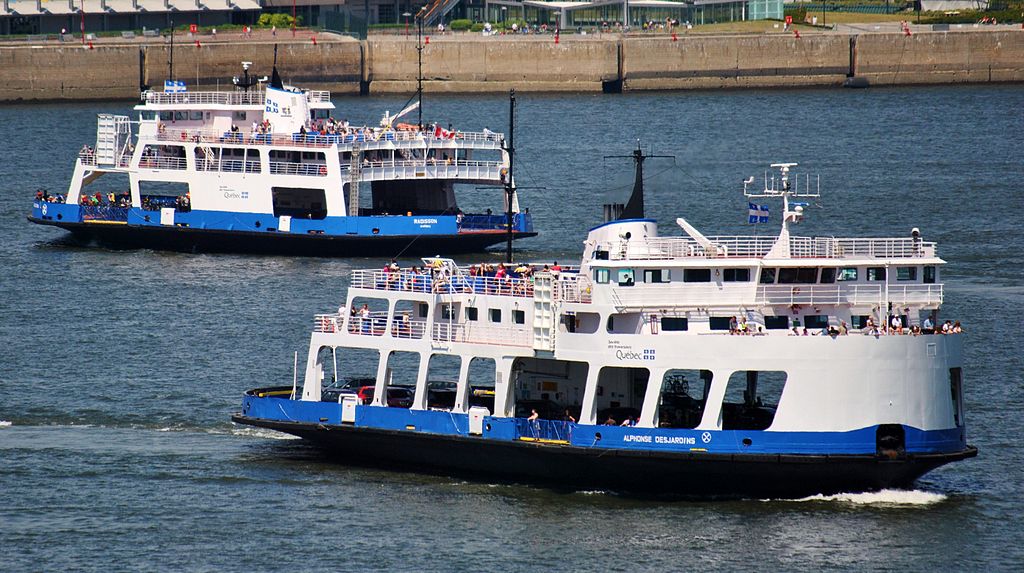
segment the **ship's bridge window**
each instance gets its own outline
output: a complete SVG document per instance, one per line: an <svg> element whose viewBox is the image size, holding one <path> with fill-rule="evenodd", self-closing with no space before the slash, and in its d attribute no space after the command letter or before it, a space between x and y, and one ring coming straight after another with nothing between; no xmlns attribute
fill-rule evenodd
<svg viewBox="0 0 1024 573"><path fill-rule="evenodd" d="M800 267L796 268L788 267L779 269L778 284L812 284L817 282L817 274L818 269L815 267Z"/></svg>
<svg viewBox="0 0 1024 573"><path fill-rule="evenodd" d="M490 322L496 323L500 323L502 319L502 313L501 309L497 309L491 308L493 309L489 309L489 318Z"/></svg>
<svg viewBox="0 0 1024 573"><path fill-rule="evenodd" d="M195 121L199 121L203 120L203 112L201 111L191 111L189 114L189 119Z"/></svg>
<svg viewBox="0 0 1024 573"><path fill-rule="evenodd" d="M923 283L928 284L934 284L936 281L936 266L924 266L923 269Z"/></svg>
<svg viewBox="0 0 1024 573"><path fill-rule="evenodd" d="M685 317L662 317L660 322L662 331L688 331L688 319Z"/></svg>
<svg viewBox="0 0 1024 573"><path fill-rule="evenodd" d="M247 112L245 111L234 111L232 116L234 120L243 120L243 121L247 119Z"/></svg>
<svg viewBox="0 0 1024 573"><path fill-rule="evenodd" d="M594 279L595 283L601 284L605 284L609 282L610 278L610 274L609 269L605 268L595 268L594 271Z"/></svg>
<svg viewBox="0 0 1024 573"><path fill-rule="evenodd" d="M858 269L855 267L847 267L841 269L838 274L837 281L854 281L858 280Z"/></svg>
<svg viewBox="0 0 1024 573"><path fill-rule="evenodd" d="M327 119L330 114L330 109L310 109L310 114L313 119Z"/></svg>
<svg viewBox="0 0 1024 573"><path fill-rule="evenodd" d="M157 112L153 111L140 111L140 119L145 121L148 120L153 120L157 118Z"/></svg>
<svg viewBox="0 0 1024 573"><path fill-rule="evenodd" d="M897 281L917 281L917 267L909 266L903 266L901 267L897 267Z"/></svg>
<svg viewBox="0 0 1024 573"><path fill-rule="evenodd" d="M667 269L646 269L644 272L644 283L670 283L670 271Z"/></svg>
<svg viewBox="0 0 1024 573"><path fill-rule="evenodd" d="M512 313L513 322L516 324L525 324L525 311L521 310L513 310Z"/></svg>
<svg viewBox="0 0 1024 573"><path fill-rule="evenodd" d="M773 422L787 379L787 373L780 371L736 371L729 377L720 417L723 430L764 430L769 428Z"/></svg>
<svg viewBox="0 0 1024 573"><path fill-rule="evenodd" d="M161 111L160 110L159 115L160 120L166 121L170 121L173 120L173 112L169 111Z"/></svg>
<svg viewBox="0 0 1024 573"><path fill-rule="evenodd" d="M466 307L466 317L467 321L478 321L478 309L475 307Z"/></svg>
<svg viewBox="0 0 1024 573"><path fill-rule="evenodd" d="M870 281L886 281L886 271L885 267L867 267L867 279Z"/></svg>
<svg viewBox="0 0 1024 573"><path fill-rule="evenodd" d="M748 282L750 279L750 269L746 268L727 268L722 271L723 275L723 282Z"/></svg>
<svg viewBox="0 0 1024 573"><path fill-rule="evenodd" d="M830 284L835 283L837 274L837 269L832 267L825 267L821 269L820 278L820 283L825 284Z"/></svg>
<svg viewBox="0 0 1024 573"><path fill-rule="evenodd" d="M773 268L762 268L760 272L760 276L759 281L760 284L774 284L776 279L777 269Z"/></svg>
<svg viewBox="0 0 1024 573"><path fill-rule="evenodd" d="M173 111L173 119L176 121L184 121L188 119L188 111Z"/></svg>
<svg viewBox="0 0 1024 573"><path fill-rule="evenodd" d="M684 282L711 282L711 269L684 269L683 274L683 278Z"/></svg>
<svg viewBox="0 0 1024 573"><path fill-rule="evenodd" d="M635 282L635 275L633 269L617 269L617 281L619 286L625 286L627 287L634 286Z"/></svg>

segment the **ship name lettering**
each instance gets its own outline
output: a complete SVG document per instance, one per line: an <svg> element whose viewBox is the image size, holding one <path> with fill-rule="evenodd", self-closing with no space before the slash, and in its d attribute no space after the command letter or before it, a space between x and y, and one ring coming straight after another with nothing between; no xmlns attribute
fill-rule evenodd
<svg viewBox="0 0 1024 573"><path fill-rule="evenodd" d="M635 442L652 443L652 436L648 435L634 435L630 434L623 437L623 442Z"/></svg>
<svg viewBox="0 0 1024 573"><path fill-rule="evenodd" d="M655 443L664 444L694 445L695 445L696 441L695 437L677 436L655 436L654 439Z"/></svg>
<svg viewBox="0 0 1024 573"><path fill-rule="evenodd" d="M438 220L434 218L418 218L413 220L413 223L418 225L429 224L437 224Z"/></svg>

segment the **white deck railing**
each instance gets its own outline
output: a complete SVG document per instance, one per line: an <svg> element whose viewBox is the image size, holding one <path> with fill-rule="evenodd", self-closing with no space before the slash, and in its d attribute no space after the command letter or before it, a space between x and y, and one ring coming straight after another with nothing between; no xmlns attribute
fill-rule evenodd
<svg viewBox="0 0 1024 573"><path fill-rule="evenodd" d="M187 166L186 158L170 157L158 157L150 156L141 158L139 164L139 168L144 169L165 169L184 170Z"/></svg>
<svg viewBox="0 0 1024 573"><path fill-rule="evenodd" d="M432 341L439 342L473 343L523 347L532 346L532 331L525 327L498 326L494 325L470 322L461 324L434 323L432 333Z"/></svg>
<svg viewBox="0 0 1024 573"><path fill-rule="evenodd" d="M887 293L884 284L865 285L759 285L754 288L741 286L721 288L713 286L689 285L642 286L611 289L610 302L616 306L630 308L731 307L832 305L845 306L860 305L877 305L888 301L895 305L938 306L943 302L943 284L889 285Z"/></svg>
<svg viewBox="0 0 1024 573"><path fill-rule="evenodd" d="M265 103L265 92L261 90L248 91L250 92L236 91L232 92L222 91L165 92L153 91L146 91L143 95L146 104L161 105L206 104L213 104L239 106L246 105L258 105L262 107ZM330 92L323 90L310 90L305 92L307 102L316 103L330 103Z"/></svg>
<svg viewBox="0 0 1024 573"><path fill-rule="evenodd" d="M142 141L213 143L237 144L251 146L270 145L278 147L284 146L308 148L328 148L334 145L344 148L349 148L358 143L363 149L372 150L383 148L394 148L395 143L412 143L416 145L401 145L402 149L415 149L419 147L441 148L456 147L468 147L482 149L496 149L500 147L501 134L474 132L460 133L460 137L452 140L432 137L432 134L421 134L417 132L392 131L368 133L348 134L306 135L274 133L254 135L247 131L234 132L204 128L171 128L164 124L163 129L156 134L139 136Z"/></svg>
<svg viewBox="0 0 1024 573"><path fill-rule="evenodd" d="M708 237L712 244L712 248L705 248L690 237L663 237L615 242L607 247L611 260L667 260L685 258L762 258L770 252L778 237L736 236ZM845 238L823 237L790 237L790 257L795 258L901 258L929 257L936 255L936 244L908 238Z"/></svg>
<svg viewBox="0 0 1024 573"><path fill-rule="evenodd" d="M269 174L276 174L314 176L326 177L328 173L326 165L315 163L304 163L274 162L269 162Z"/></svg>
<svg viewBox="0 0 1024 573"><path fill-rule="evenodd" d="M197 159L197 171L213 171L239 173L260 173L261 169L259 161L250 161L230 159L214 160Z"/></svg>
<svg viewBox="0 0 1024 573"><path fill-rule="evenodd" d="M526 297L533 297L533 284L530 279L509 277L499 278L484 276L472 276L467 273L445 278L436 278L429 273L413 273L407 270L402 270L391 272L383 271L357 270L352 272L351 287L381 290L426 293L438 295L481 294L505 296Z"/></svg>

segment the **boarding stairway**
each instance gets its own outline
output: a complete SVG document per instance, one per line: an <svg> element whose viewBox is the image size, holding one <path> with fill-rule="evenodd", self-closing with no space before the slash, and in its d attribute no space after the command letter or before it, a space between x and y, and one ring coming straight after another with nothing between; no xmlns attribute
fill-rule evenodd
<svg viewBox="0 0 1024 573"><path fill-rule="evenodd" d="M424 8L422 20L424 25L429 27L435 25L439 22L443 21L445 16L462 0L430 0Z"/></svg>

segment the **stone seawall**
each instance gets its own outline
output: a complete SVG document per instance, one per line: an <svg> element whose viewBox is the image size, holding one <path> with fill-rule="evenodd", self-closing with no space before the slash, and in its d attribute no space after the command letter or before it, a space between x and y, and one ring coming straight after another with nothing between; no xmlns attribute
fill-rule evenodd
<svg viewBox="0 0 1024 573"><path fill-rule="evenodd" d="M805 34L801 39L786 35L707 36L657 37L563 37L557 45L550 37L490 38L469 35L434 38L423 49L424 89L431 92L501 92L513 87L521 91L600 91L808 86L838 86L851 76L869 85L1010 82L1024 82L1024 31L1003 30L904 34ZM78 45L0 46L0 101L33 100L135 99L140 82L159 87L168 76L168 46L164 43L109 43L86 47ZM328 89L337 93L408 93L415 90L418 60L414 37L377 37L363 42L345 38L279 42L278 61L285 81L313 89ZM174 51L175 78L185 80L191 88L225 86L239 70L241 60L254 62L253 71L261 75L269 73L274 48L271 42L181 43Z"/></svg>

